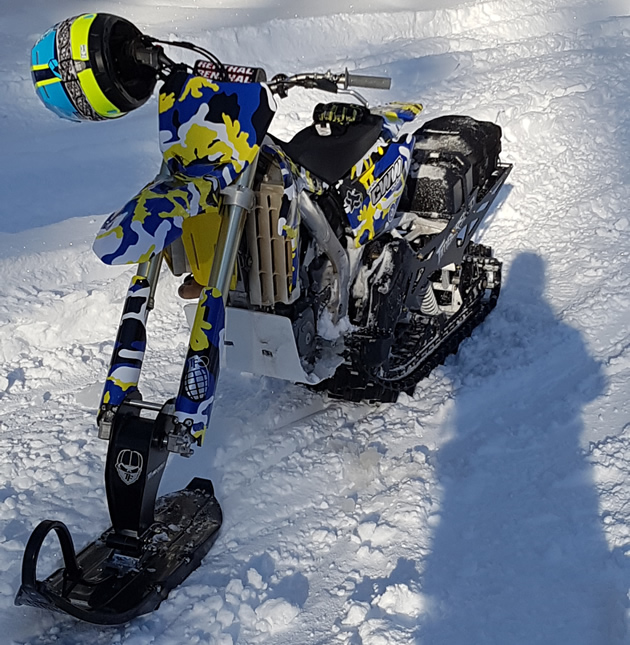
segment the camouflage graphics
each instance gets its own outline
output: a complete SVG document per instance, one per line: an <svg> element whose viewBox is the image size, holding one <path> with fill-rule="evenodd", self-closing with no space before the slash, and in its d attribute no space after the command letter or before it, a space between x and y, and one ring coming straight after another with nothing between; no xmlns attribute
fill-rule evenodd
<svg viewBox="0 0 630 645"><path fill-rule="evenodd" d="M424 108L420 103L412 103L392 102L381 106L371 109L371 113L381 115L383 119L383 126L382 137L385 141L389 141L398 137L403 131L407 131L410 124L412 131L421 124L419 123L414 123Z"/></svg>
<svg viewBox="0 0 630 645"><path fill-rule="evenodd" d="M342 181L339 190L357 247L364 245L375 237L391 221L403 192L415 140L412 134L404 134L414 127L414 121L423 108L420 104L391 103L371 111L382 116L383 122L381 135L373 147L353 167L349 176ZM393 142L396 137L399 141Z"/></svg>
<svg viewBox="0 0 630 645"><path fill-rule="evenodd" d="M146 261L181 236L183 221L219 204L221 190L230 185L255 157L273 115L274 103L265 85L257 84L216 83L200 77L179 73L169 79L160 92L160 140L163 157L170 175L165 178L159 177L105 222L94 244L95 253L107 264L126 264Z"/></svg>
<svg viewBox="0 0 630 645"><path fill-rule="evenodd" d="M139 263L147 261L181 236L183 219L200 214L210 208L218 205L220 196L216 190L216 184L210 180L185 178L179 176L156 180L148 185L119 211L110 216L103 225L93 245L94 250L103 262L110 265Z"/></svg>
<svg viewBox="0 0 630 645"><path fill-rule="evenodd" d="M371 240L391 221L403 192L415 138L408 134L403 142L379 145L361 161L353 167L349 178L344 179L339 189L344 202L344 209L353 232L356 246L361 246Z"/></svg>
<svg viewBox="0 0 630 645"><path fill-rule="evenodd" d="M164 85L160 94L160 144L163 156L172 175L182 172L189 177L216 177L220 190L232 183L248 164L254 159L273 116L275 105L267 86L260 84L218 83L195 75L175 76Z"/></svg>
<svg viewBox="0 0 630 645"><path fill-rule="evenodd" d="M186 426L201 446L209 422L220 364L220 354L225 321L225 311L223 297L218 289L207 287L202 291L197 309L179 390L175 405L175 417L179 423Z"/></svg>
<svg viewBox="0 0 630 645"><path fill-rule="evenodd" d="M127 295L115 344L109 371L106 381L101 403L115 406L120 404L128 394L137 391L137 387L146 347L146 325L148 314L147 306L150 293L149 281L144 277L136 275L132 279Z"/></svg>
<svg viewBox="0 0 630 645"><path fill-rule="evenodd" d="M160 94L160 142L166 171L105 222L93 247L102 260L110 264L144 262L180 237L184 221L210 211L217 213L221 207L221 191L236 180L257 155L273 114L272 102L266 87L261 84L220 83L184 73L175 73L165 84ZM337 186L358 246L375 237L389 222L402 193L415 139L410 130L421 107L416 105L389 105L377 111L383 118L382 132L376 143ZM222 294L217 288L205 287L201 293L175 407L175 420L201 444L209 423L220 364L220 354L225 321L225 302ZM130 287L102 402L117 405L131 392L136 391L145 348L148 287L147 279L135 276ZM320 196L328 188L327 184L297 164L278 146L267 139L262 152L280 169L283 191L277 234L290 240L292 252L291 291L297 287L300 219L296 196L303 191Z"/></svg>

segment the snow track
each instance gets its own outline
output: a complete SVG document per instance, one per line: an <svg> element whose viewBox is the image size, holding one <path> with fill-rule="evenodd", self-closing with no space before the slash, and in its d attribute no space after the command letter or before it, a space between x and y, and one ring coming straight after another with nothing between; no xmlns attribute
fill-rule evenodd
<svg viewBox="0 0 630 645"><path fill-rule="evenodd" d="M84 10L76 0L33 3L7 10L0 28L0 129L5 145L0 223L0 276L0 626L11 645L110 645L251 644L430 645L621 645L629 641L630 571L630 400L630 266L629 162L630 26L627 3L545 0L454 3L410 2L272 2L240 0L231 6L199 0L190 7L129 1L124 15L156 35L194 39L230 62L261 64L271 73L347 67L393 76L391 93L369 93L370 101L420 99L429 118L454 112L499 122L504 131L503 159L516 165L483 238L504 262L504 289L495 310L452 359L396 404L377 407L333 402L293 385L229 373L223 374L207 444L191 461L172 460L163 480L164 491L183 486L194 475L212 477L226 516L221 536L202 565L155 613L122 628L100 629L30 608L13 608L23 547L34 525L48 517L66 521L80 546L108 524L102 469L107 444L96 439L95 414L130 273L100 265L89 249L103 214L124 203L157 167L154 103L116 123L74 126L47 116L32 93L26 63L33 39L54 22ZM157 294L162 307L151 314L143 390L148 399L163 400L175 391L187 338L174 278L164 273ZM309 122L312 106L328 96L298 91L282 104L274 132L286 137ZM42 574L56 566L59 557L53 542L43 550ZM103 1L98 11L123 12L118 2Z"/></svg>

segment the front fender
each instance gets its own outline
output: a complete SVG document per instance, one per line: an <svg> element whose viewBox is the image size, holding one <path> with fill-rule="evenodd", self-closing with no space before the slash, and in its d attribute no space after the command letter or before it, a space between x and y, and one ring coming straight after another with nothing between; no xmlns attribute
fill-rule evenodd
<svg viewBox="0 0 630 645"><path fill-rule="evenodd" d="M101 227L93 246L94 251L103 262L110 265L133 264L148 261L151 256L158 253L182 236L183 221L219 206L220 198L219 182L213 177L194 178L162 175L145 187L121 209L110 216Z"/></svg>
<svg viewBox="0 0 630 645"><path fill-rule="evenodd" d="M160 145L168 174L161 174L123 207L108 218L99 231L93 249L105 264L132 264L146 261L180 237L184 220L219 206L220 192L240 175L256 157L275 110L275 103L267 86L259 83L215 83L201 77L178 71L171 75L160 91Z"/></svg>

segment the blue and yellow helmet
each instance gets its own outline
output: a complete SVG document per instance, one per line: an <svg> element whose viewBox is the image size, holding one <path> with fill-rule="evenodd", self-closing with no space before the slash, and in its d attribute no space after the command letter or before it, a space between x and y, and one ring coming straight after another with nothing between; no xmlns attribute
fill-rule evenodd
<svg viewBox="0 0 630 645"><path fill-rule="evenodd" d="M41 37L32 49L31 71L37 93L46 107L61 117L75 121L98 121L120 117L145 103L152 94L156 81L156 71L139 64L131 54L133 40L143 37L141 33L130 21L109 14L93 13L77 16L64 20L53 27Z"/></svg>

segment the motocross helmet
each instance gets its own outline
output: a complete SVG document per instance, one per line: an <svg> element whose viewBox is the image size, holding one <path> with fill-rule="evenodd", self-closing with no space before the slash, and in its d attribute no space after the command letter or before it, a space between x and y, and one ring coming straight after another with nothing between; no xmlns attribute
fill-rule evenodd
<svg viewBox="0 0 630 645"><path fill-rule="evenodd" d="M142 37L141 33L131 22L113 15L101 13L92 13L77 16L64 20L53 27L40 38L32 49L31 73L37 93L45 106L60 117L74 121L97 121L120 117L144 104L152 94L156 81L156 70L141 64L133 57L132 42Z"/></svg>

